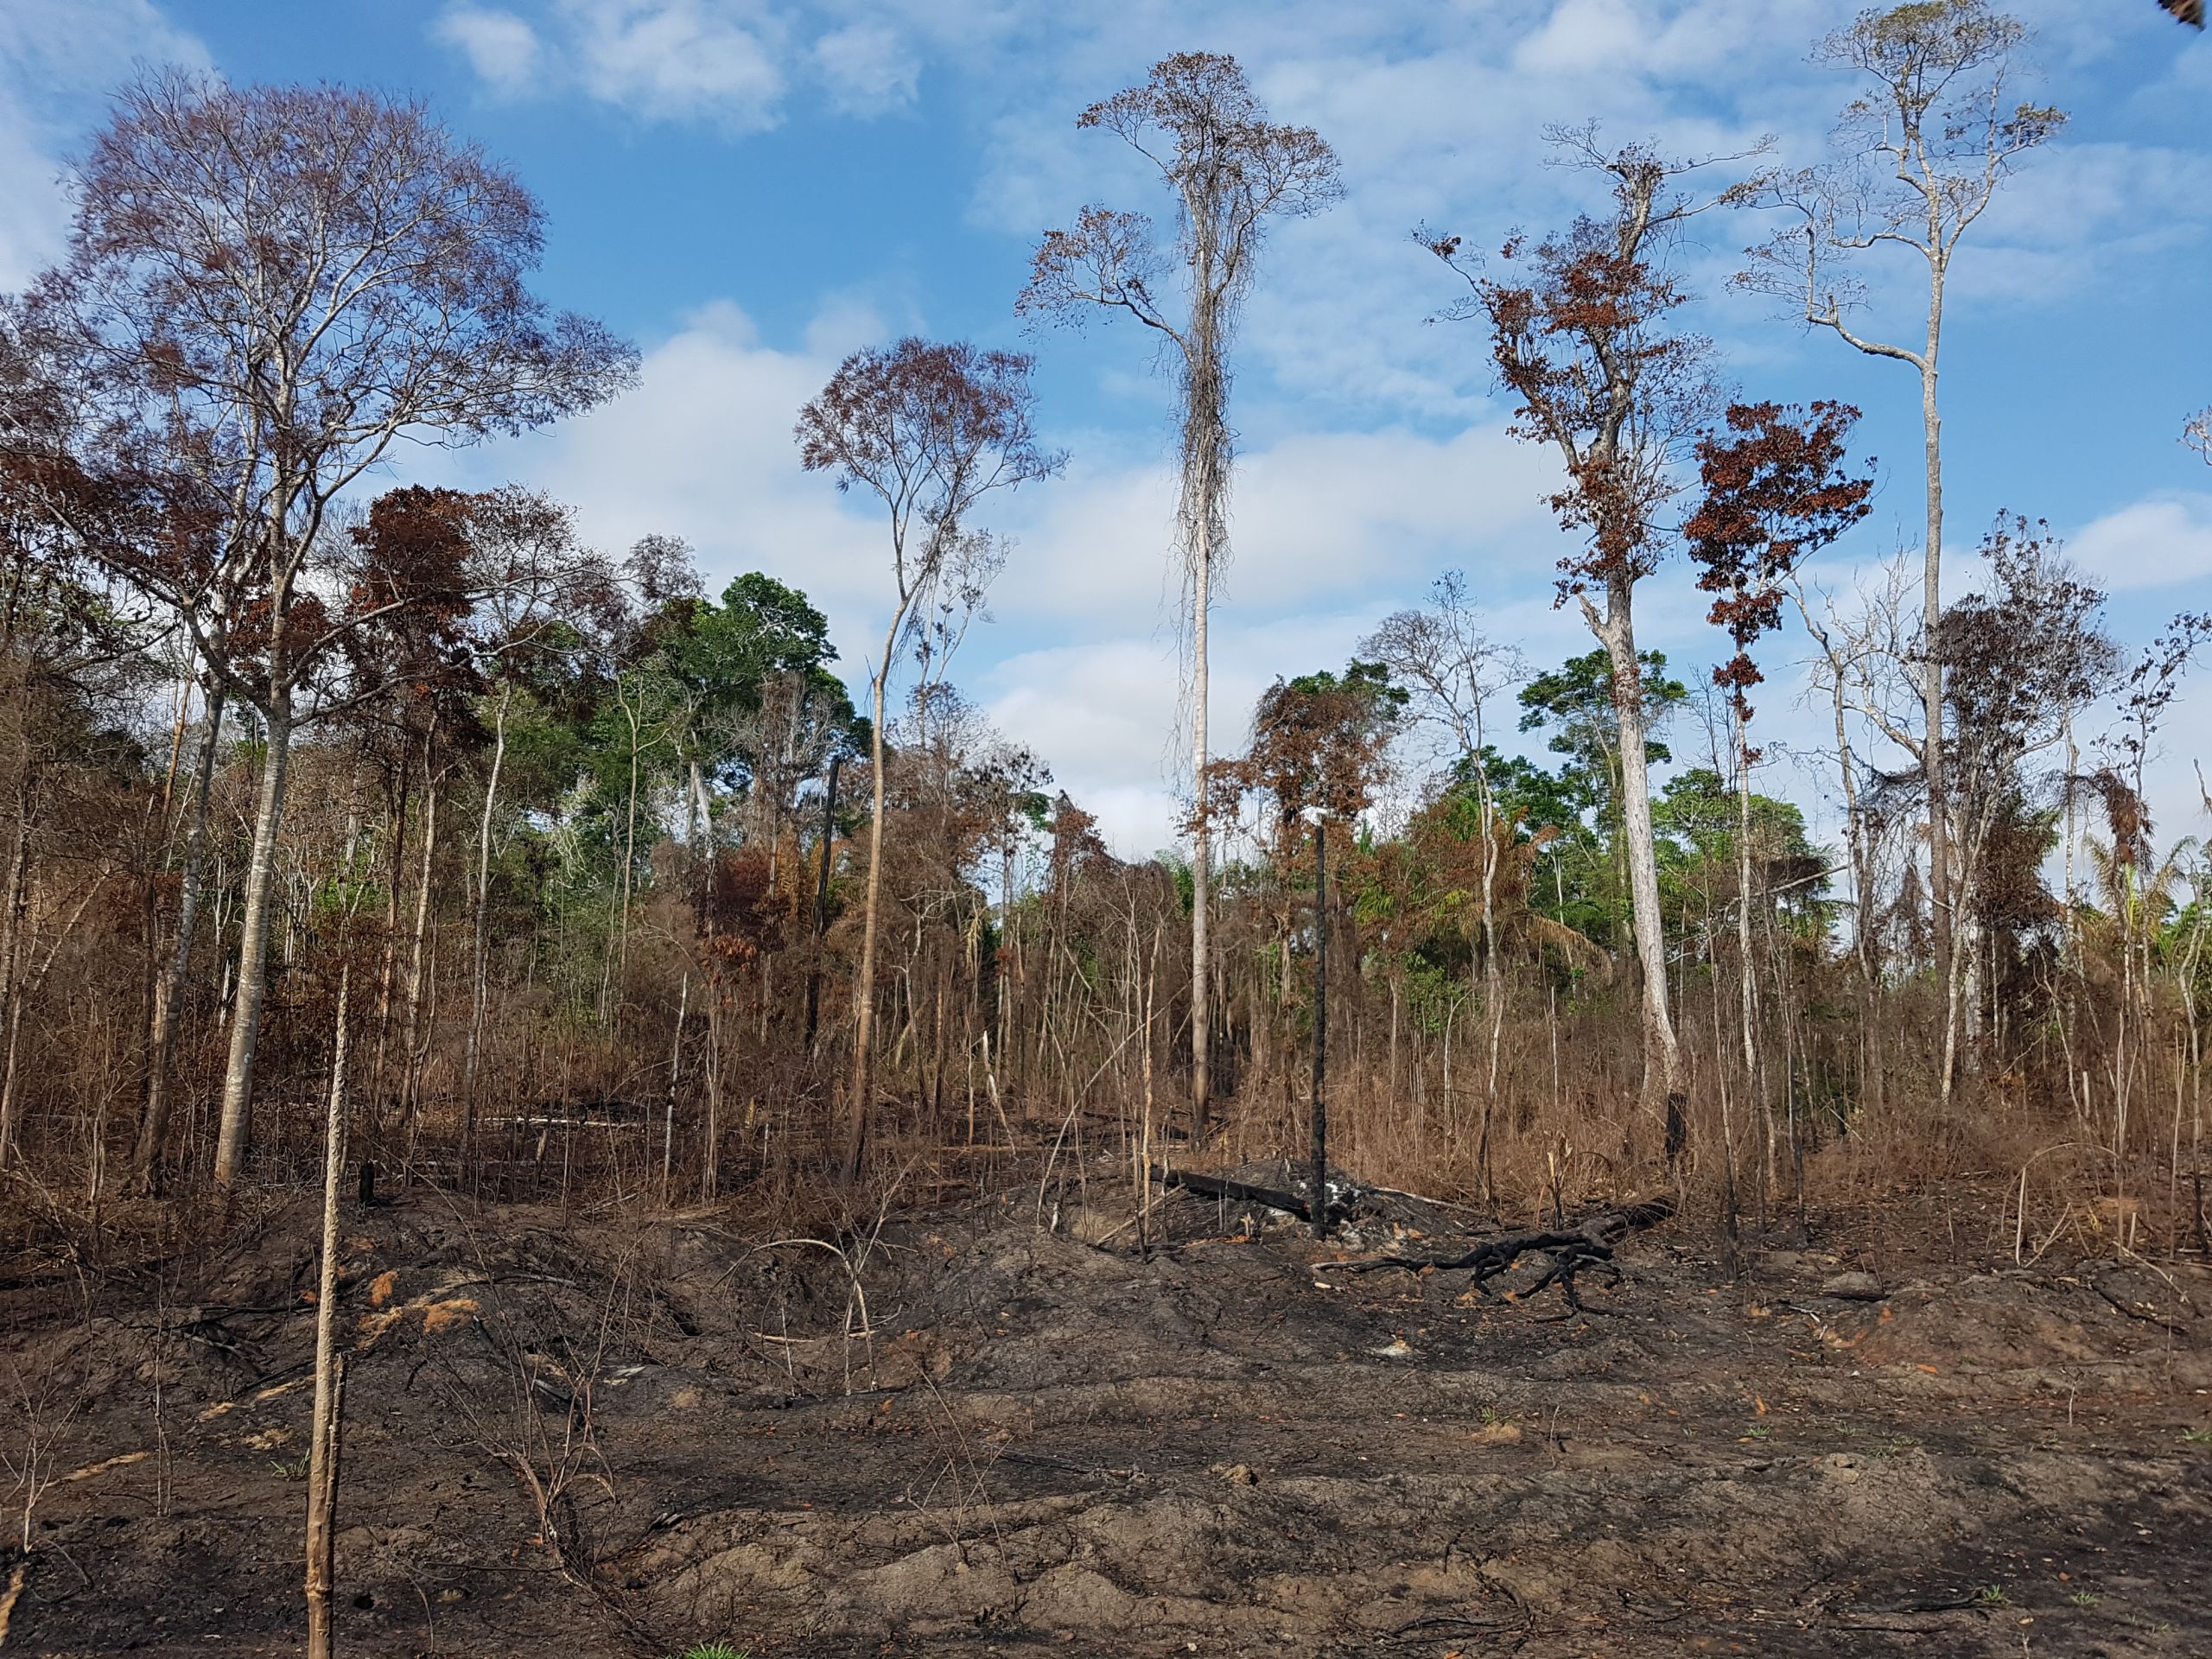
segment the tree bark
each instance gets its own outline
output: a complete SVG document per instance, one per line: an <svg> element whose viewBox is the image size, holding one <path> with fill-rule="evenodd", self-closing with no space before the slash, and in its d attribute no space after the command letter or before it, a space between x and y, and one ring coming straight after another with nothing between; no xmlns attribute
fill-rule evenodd
<svg viewBox="0 0 2212 1659"><path fill-rule="evenodd" d="M20 1001L23 993L22 921L25 907L32 786L28 774L18 776L14 829L4 887L0 889L0 1028L6 1032L5 1080L0 1084L0 1167L12 1160L15 1134L12 1109L16 1035L20 1028Z"/></svg>
<svg viewBox="0 0 2212 1659"><path fill-rule="evenodd" d="M331 1609L344 1360L335 1352L335 1302L337 1298L340 1183L345 1155L346 1076L350 966L341 966L336 1015L332 1078L327 1113L323 1204L315 1370L315 1387L309 1452L305 1586L308 1659L332 1659Z"/></svg>
<svg viewBox="0 0 2212 1659"><path fill-rule="evenodd" d="M840 1162L842 1178L848 1185L858 1181L861 1173L868 1120L872 1114L874 999L885 807L885 746L883 732L888 678L908 606L903 597L885 638L881 657L872 690L871 806L868 869L864 893L862 945L855 991L855 1049Z"/></svg>
<svg viewBox="0 0 2212 1659"><path fill-rule="evenodd" d="M425 785L420 874L410 940L403 1034L403 1086L402 1115L411 1147L429 1037L423 1028L426 945L430 913L441 790L442 774L432 769L431 751L435 732L435 724L425 739L423 760Z"/></svg>
<svg viewBox="0 0 2212 1659"><path fill-rule="evenodd" d="M1939 643L1942 617L1941 580L1943 504L1941 460L1941 416L1937 397L1937 352L1940 342L1943 290L1940 264L1931 278L1925 353L1922 372L1926 506L1923 567L1922 696L1923 723L1923 764L1928 798L1932 934L1939 984L1945 987L1947 1007L1955 975L1956 897L1952 864L1944 759L1944 681ZM1947 1035L1939 1093L1948 1104L1955 1075L1954 1047Z"/></svg>
<svg viewBox="0 0 2212 1659"><path fill-rule="evenodd" d="M1211 568L1211 524L1201 522L1193 563L1192 757L1194 772L1194 823L1192 873L1192 1068L1191 1091L1193 1146L1202 1140L1206 1130L1211 1102L1211 833L1208 792L1208 618Z"/></svg>
<svg viewBox="0 0 2212 1659"><path fill-rule="evenodd" d="M812 920L812 941L805 995L804 1022L804 1049L811 1056L817 1034L823 942L826 930L832 853L835 834L837 786L843 757L833 755L828 776L824 803L816 894Z"/></svg>
<svg viewBox="0 0 2212 1659"><path fill-rule="evenodd" d="M1640 1011L1645 1062L1639 1103L1647 1113L1662 1117L1669 1163L1679 1154L1686 1135L1680 1046L1671 1017L1663 927L1657 884L1641 677L1633 628L1630 590L1625 579L1608 583L1606 612L1601 618L1585 597L1585 618L1608 652L1619 740L1621 814L1630 887L1632 930L1643 979Z"/></svg>
<svg viewBox="0 0 2212 1659"><path fill-rule="evenodd" d="M266 748L242 910L239 954L213 1178L218 1189L226 1194L233 1189L248 1153L254 1062L265 999L267 943L275 887L276 845L282 819L292 732L291 694L289 686L271 696L264 714Z"/></svg>
<svg viewBox="0 0 2212 1659"><path fill-rule="evenodd" d="M488 1001L488 882L497 795L503 767L512 688L503 684L495 717L494 744L480 821L472 944L472 993L470 1021L464 1052L462 1140L464 1154L473 1137L476 1104L475 1083Z"/></svg>

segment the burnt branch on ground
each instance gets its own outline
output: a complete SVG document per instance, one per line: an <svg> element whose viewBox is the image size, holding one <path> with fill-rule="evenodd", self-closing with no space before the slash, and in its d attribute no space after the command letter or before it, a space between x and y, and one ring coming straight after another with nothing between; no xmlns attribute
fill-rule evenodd
<svg viewBox="0 0 2212 1659"><path fill-rule="evenodd" d="M1619 1274L1613 1259L1614 1248L1628 1233L1656 1224L1674 1214L1673 1203L1661 1198L1590 1216L1569 1229L1511 1233L1485 1240L1462 1254L1444 1255L1388 1255L1316 1265L1316 1271L1371 1272L1392 1268L1410 1272L1469 1270L1472 1289L1511 1269L1524 1255L1537 1255L1548 1259L1543 1274L1520 1294L1529 1297L1557 1282L1569 1306L1582 1310L1575 1280L1582 1270L1595 1266L1618 1282Z"/></svg>

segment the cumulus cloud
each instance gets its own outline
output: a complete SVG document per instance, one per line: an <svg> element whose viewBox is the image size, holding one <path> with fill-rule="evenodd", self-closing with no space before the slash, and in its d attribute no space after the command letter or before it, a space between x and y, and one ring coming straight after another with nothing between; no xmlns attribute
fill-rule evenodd
<svg viewBox="0 0 2212 1659"><path fill-rule="evenodd" d="M67 7L34 4L0 5L0 292L18 288L62 252L68 213L60 186L62 160L98 115L100 99L128 64L173 62L194 70L208 67L208 55L195 37L175 26L149 0L81 0Z"/></svg>
<svg viewBox="0 0 2212 1659"><path fill-rule="evenodd" d="M739 130L772 125L784 83L777 56L782 24L768 9L712 3L710 0L568 0L559 10L572 32L575 55L583 83L594 96L652 117L706 116Z"/></svg>
<svg viewBox="0 0 2212 1659"><path fill-rule="evenodd" d="M432 38L461 50L477 75L495 90L510 93L523 91L536 82L542 70L543 54L538 36L528 22L512 12L461 4L450 7L432 24Z"/></svg>
<svg viewBox="0 0 2212 1659"><path fill-rule="evenodd" d="M649 121L700 121L738 134L768 128L780 120L790 27L785 15L772 6L739 0L547 0L518 10L493 9L457 0L432 20L430 39L459 52L488 87L501 94L578 92Z"/></svg>
<svg viewBox="0 0 2212 1659"><path fill-rule="evenodd" d="M866 312L842 307L793 350L766 344L752 319L735 304L716 301L693 312L678 331L645 353L639 385L613 404L548 431L485 447L444 462L457 480L480 486L512 478L542 485L578 508L582 530L600 546L620 550L648 533L679 534L691 543L715 582L757 569L797 583L831 612L849 664L866 645L869 618L880 607L882 549L880 530L824 480L803 474L791 434L798 410L827 380L844 352L880 332ZM442 463L425 457L425 473Z"/></svg>
<svg viewBox="0 0 2212 1659"><path fill-rule="evenodd" d="M882 25L855 23L830 32L815 42L811 54L836 109L848 115L870 116L905 107L913 101L920 67L912 49L898 31Z"/></svg>
<svg viewBox="0 0 2212 1659"><path fill-rule="evenodd" d="M848 676L859 690L890 603L882 526L870 503L801 470L791 432L795 415L854 345L883 337L883 321L850 298L827 305L790 346L770 343L743 309L725 300L702 308L645 354L639 385L615 404L553 430L451 457L424 456L414 475L481 486L512 478L541 482L578 507L583 531L598 544L618 550L652 531L681 534L693 543L714 586L755 568L800 586L830 613ZM1241 470L1232 528L1234 555L1214 616L1212 713L1220 749L1241 747L1250 706L1275 674L1341 664L1384 612L1417 594L1438 569L1463 567L1502 627L1543 654L1579 637L1580 621L1549 604L1558 537L1541 504L1551 475L1541 454L1489 424L1440 439L1394 430L1300 432L1252 449ZM984 521L1016 538L1011 563L991 600L997 623L975 630L954 672L1009 735L1042 753L1126 853L1147 853L1168 838L1174 786L1187 775L1180 583L1173 553L1174 479L1163 460L1079 432L1065 438L1077 455L1069 475L990 502Z"/></svg>
<svg viewBox="0 0 2212 1659"><path fill-rule="evenodd" d="M2176 493L2133 503L2091 521L2073 537L2067 550L2071 558L2100 585L2117 594L2196 582L2212 575L2212 495Z"/></svg>

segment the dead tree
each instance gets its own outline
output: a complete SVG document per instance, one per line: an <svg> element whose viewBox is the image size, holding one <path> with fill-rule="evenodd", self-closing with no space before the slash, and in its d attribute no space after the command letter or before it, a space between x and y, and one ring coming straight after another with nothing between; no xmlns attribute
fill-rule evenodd
<svg viewBox="0 0 2212 1659"><path fill-rule="evenodd" d="M936 596L949 569L975 561L973 545L981 536L966 520L987 494L1054 474L1063 458L1040 445L1033 427L1033 359L1024 355L908 338L887 349L866 349L848 358L825 388L801 410L796 434L807 470L831 472L841 491L858 486L878 497L889 514L893 603L877 660L871 664L871 820L861 956L855 987L855 1049L838 1160L846 1181L857 1180L871 1109L873 1021L885 820L886 697L899 645L917 620L917 606Z"/></svg>
<svg viewBox="0 0 2212 1659"><path fill-rule="evenodd" d="M1482 633L1464 575L1452 570L1435 582L1428 606L1389 615L1360 646L1363 656L1380 661L1410 694L1413 718L1440 730L1450 741L1454 767L1475 785L1484 849L1480 876L1480 926L1485 1010L1489 1025L1484 1112L1477 1158L1480 1194L1486 1202L1491 1195L1490 1151L1499 1088L1504 1016L1504 992L1498 914L1501 856L1498 804L1490 769L1486 716L1489 702L1512 683L1526 677L1527 666L1517 648L1496 643Z"/></svg>
<svg viewBox="0 0 2212 1659"><path fill-rule="evenodd" d="M1960 244L2023 154L2057 133L2067 118L2055 109L2006 100L2028 30L1982 0L1937 0L1866 11L1815 46L1815 60L1856 73L1866 89L1841 111L1834 159L1815 167L1768 175L1738 188L1734 200L1783 209L1790 218L1769 242L1750 251L1751 266L1738 283L1777 294L1798 308L1807 327L1824 328L1861 353L1907 364L1919 378L1923 436L1925 516L1922 611L1923 639L1933 640L1943 611L1941 582L1944 511L1938 377L1948 276ZM1942 667L1931 650L1918 663L1922 715L1915 753L1927 788L1930 883L1936 963L1944 983L1953 977L1953 936L1957 903L1943 742ZM1860 333L1853 320L1866 296L1847 266L1856 255L1894 246L1916 256L1926 279L1919 343L1897 345Z"/></svg>
<svg viewBox="0 0 2212 1659"><path fill-rule="evenodd" d="M1073 229L1046 232L1016 311L1077 320L1096 308L1126 310L1173 346L1182 394L1179 536L1192 631L1192 1097L1194 1137L1204 1130L1211 1096L1211 837L1208 796L1208 624L1213 579L1229 555L1226 509L1234 448L1227 419L1230 343L1268 221L1319 213L1340 194L1336 155L1313 129L1270 123L1233 57L1185 52L1160 60L1145 83L1085 109L1077 124L1114 132L1154 165L1175 196L1180 217L1175 261L1187 291L1187 310L1173 319L1157 289L1167 264L1147 216L1086 206Z"/></svg>
<svg viewBox="0 0 2212 1659"><path fill-rule="evenodd" d="M329 656L334 620L312 573L332 507L405 435L457 443L537 426L600 402L629 380L636 354L586 318L550 315L523 283L542 252L542 213L518 181L441 129L422 106L337 87L240 87L167 71L126 86L72 179L77 209L68 261L41 279L33 299L42 326L106 404L103 431L132 433L194 488L214 522L210 536L168 541L127 562L123 574L175 608L213 682L259 714L266 740L240 923L240 955L213 1174L226 1190L244 1168L289 760L308 683Z"/></svg>
<svg viewBox="0 0 2212 1659"><path fill-rule="evenodd" d="M1586 217L1529 250L1517 234L1503 246L1515 278L1491 277L1462 257L1459 237L1421 238L1468 283L1471 293L1445 315L1487 321L1498 378L1516 400L1514 435L1556 450L1566 467L1567 484L1549 499L1561 524L1584 543L1560 561L1560 600L1573 599L1609 658L1618 733L1622 835L1626 846L1635 941L1642 972L1643 1109L1662 1120L1670 1159L1685 1137L1683 1060L1669 1006L1645 739L1644 665L1636 645L1634 607L1637 586L1656 570L1669 541L1663 512L1681 490L1680 467L1718 401L1707 374L1709 342L1672 327L1671 315L1688 300L1664 262L1669 232L1707 205L1680 193L1679 180L1705 162L1672 162L1640 146L1605 154L1586 126L1550 135L1575 164L1604 175L1611 188L1613 210L1603 219Z"/></svg>
<svg viewBox="0 0 2212 1659"><path fill-rule="evenodd" d="M341 967L335 1016L332 1077L326 1118L324 1186L317 1309L314 1402L308 1461L308 1500L305 1543L306 1564L307 1652L309 1659L330 1659L333 1650L331 1612L344 1362L335 1351L335 1306L338 1286L339 1191L346 1144L347 1030L349 969Z"/></svg>
<svg viewBox="0 0 2212 1659"><path fill-rule="evenodd" d="M1815 401L1808 410L1784 409L1774 404L1732 404L1724 416L1724 431L1707 434L1696 445L1704 497L1683 530L1693 559L1700 568L1699 588L1714 595L1707 620L1727 632L1736 653L1713 671L1713 682L1726 694L1738 801L1736 903L1740 1035L1745 1087L1757 1094L1760 1085L1758 1003L1752 952L1753 833L1751 773L1760 756L1747 741L1753 709L1749 693L1764 678L1752 653L1762 636L1779 626L1788 578L1801 564L1867 515L1873 482L1846 471L1845 439L1859 416L1848 405ZM1722 1096L1727 1217L1732 1237L1735 1221L1734 1140L1725 1089Z"/></svg>
<svg viewBox="0 0 2212 1659"><path fill-rule="evenodd" d="M1314 1270L1363 1273L1388 1269L1417 1272L1469 1272L1471 1288L1479 1291L1486 1282L1513 1268L1525 1254L1546 1257L1546 1268L1538 1279L1516 1294L1525 1299L1557 1282L1569 1306L1585 1312L1576 1287L1577 1274L1596 1266L1617 1283L1620 1276L1613 1258L1616 1247L1629 1233L1659 1224L1675 1213L1672 1202L1659 1199L1591 1215L1573 1227L1510 1233L1484 1241L1467 1251L1450 1255L1416 1256L1394 1254L1344 1262L1317 1263Z"/></svg>

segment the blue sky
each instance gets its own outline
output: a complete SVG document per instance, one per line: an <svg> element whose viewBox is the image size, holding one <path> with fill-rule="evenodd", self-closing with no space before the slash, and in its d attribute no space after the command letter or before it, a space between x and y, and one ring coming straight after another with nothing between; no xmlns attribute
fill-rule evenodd
<svg viewBox="0 0 2212 1659"><path fill-rule="evenodd" d="M759 567L805 588L829 612L855 675L883 608L882 537L865 512L797 467L791 420L847 350L912 330L1035 350L1048 430L1071 454L1069 474L995 510L1020 545L955 676L1012 736L1033 744L1130 854L1169 839L1179 690L1169 547L1168 386L1133 327L1024 336L1010 312L1035 235L1090 200L1163 208L1135 159L1072 118L1174 49L1235 52L1278 118L1316 125L1342 154L1348 194L1338 208L1274 238L1245 320L1234 416L1241 435L1233 569L1216 620L1216 724L1231 741L1268 678L1340 663L1372 622L1459 567L1506 638L1542 664L1590 645L1574 614L1551 607L1548 463L1505 435L1473 328L1426 324L1453 287L1407 232L1427 221L1488 246L1515 225L1540 230L1594 202L1586 180L1544 165L1543 125L1598 118L1606 136L1690 153L1735 150L1770 132L1785 162L1815 160L1848 84L1805 55L1845 9L1808 0L1311 0L1034 4L1027 0L482 0L468 4L256 0L0 0L0 289L16 285L58 250L67 213L55 176L133 60L196 62L238 80L343 79L417 96L520 173L551 215L543 290L628 332L646 353L644 383L616 406L556 432L459 457L407 456L393 475L539 485L577 504L591 534L615 548L652 530L686 536L715 580ZM2212 472L2176 441L2184 416L2212 401L2211 45L2141 0L2023 0L2044 98L2073 114L2063 139L2031 158L1961 256L1944 367L1955 582L1969 579L1972 545L2000 506L2048 518L2113 596L2114 629L2132 644L2178 608L2212 603ZM1845 397L1867 410L1863 447L1884 460L1877 518L1832 561L1839 583L1913 536L1918 516L1916 386L1901 365L1870 362L1721 288L1755 224L1715 214L1686 252L1732 378L1760 397ZM1687 572L1675 566L1649 584L1645 637L1693 669L1718 656ZM2199 829L2190 766L2212 698L2198 692L2173 723L2161 773L2166 829ZM1815 741L1820 721L1795 708L1796 637L1770 651L1769 735ZM1872 327L1897 334L1914 326L1901 289L1878 281Z"/></svg>

